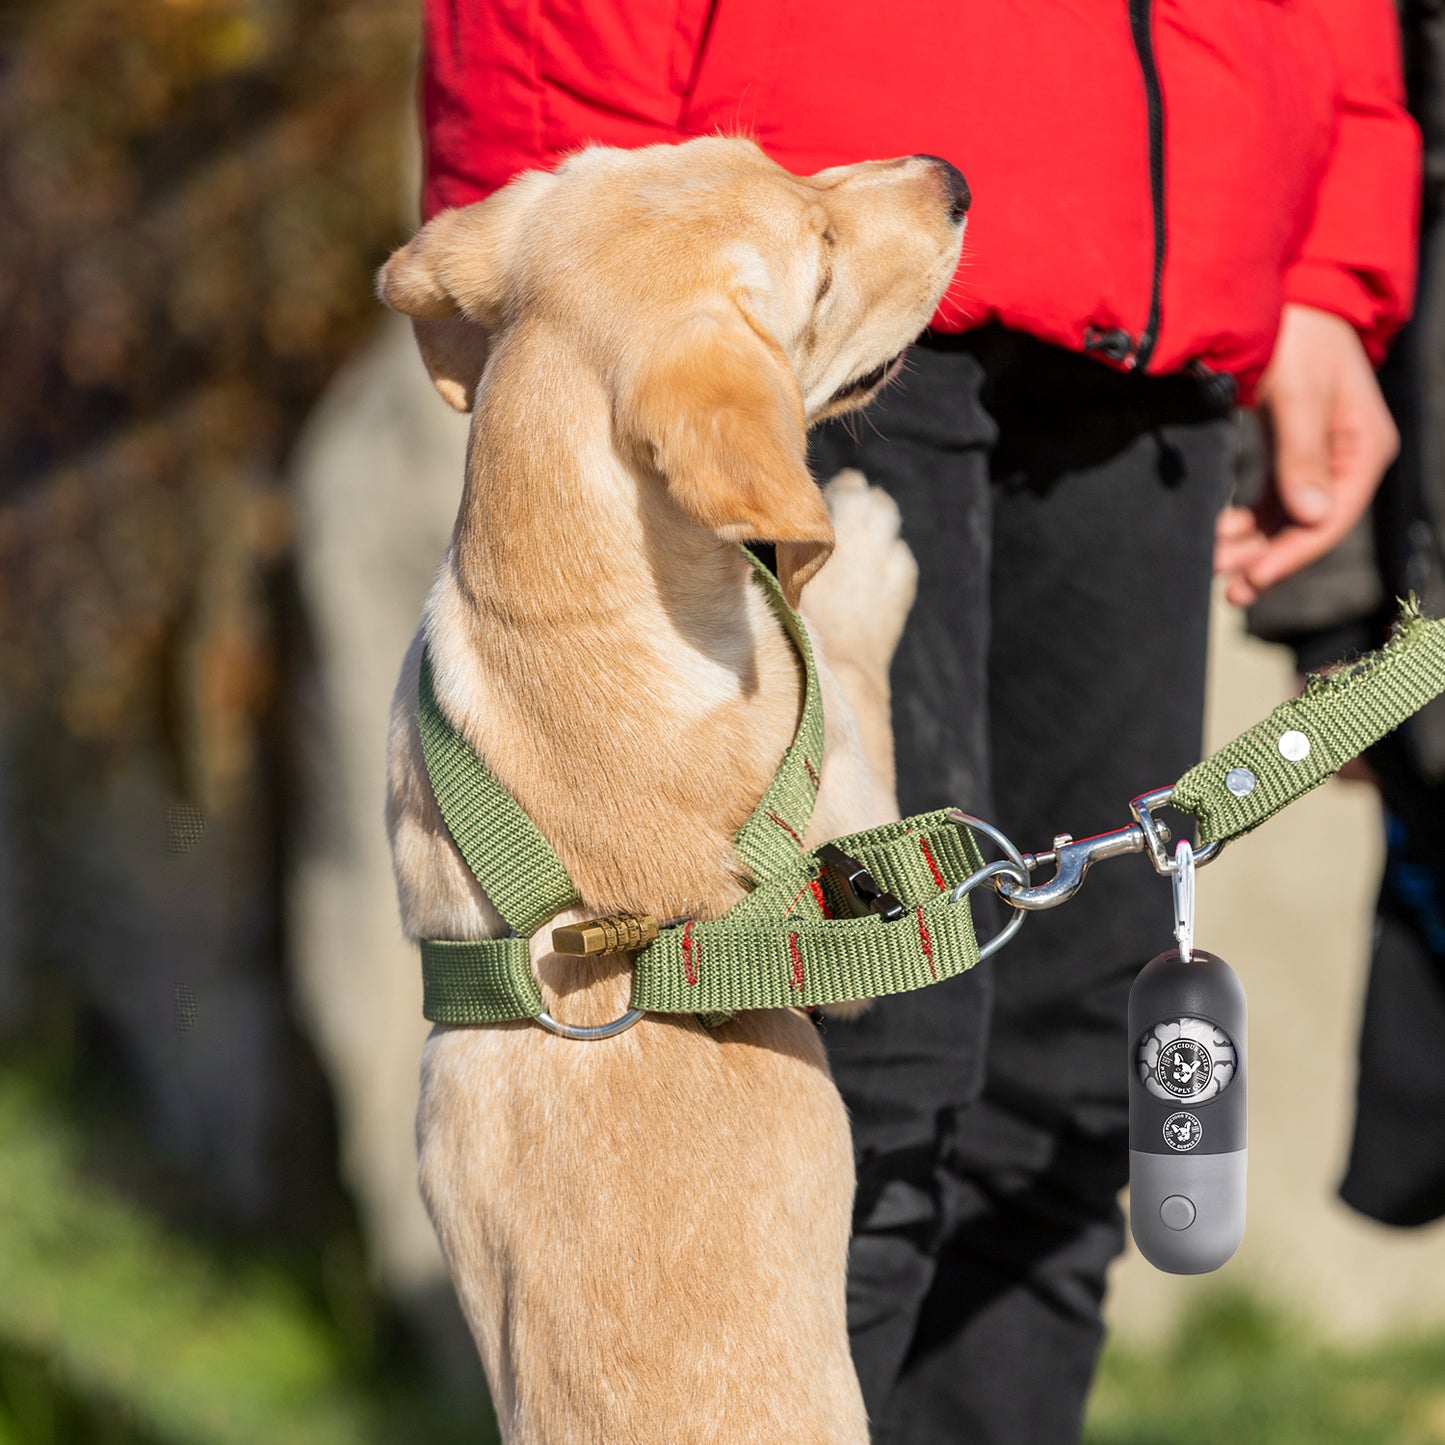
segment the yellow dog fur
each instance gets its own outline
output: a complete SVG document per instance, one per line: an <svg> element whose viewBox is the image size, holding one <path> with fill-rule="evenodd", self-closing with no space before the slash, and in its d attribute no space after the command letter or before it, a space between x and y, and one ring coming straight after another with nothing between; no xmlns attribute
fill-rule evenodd
<svg viewBox="0 0 1445 1445"><path fill-rule="evenodd" d="M633 152L587 149L549 173L528 173L483 203L437 216L381 270L382 299L415 320L422 355L445 399L473 412L465 485L453 539L398 685L391 732L388 817L405 930L412 939L496 936L505 926L451 844L426 783L414 713L420 641L430 642L439 702L552 843L586 901L576 917L621 910L708 917L723 913L745 889L729 840L761 796L798 723L800 662L735 544L774 541L783 588L803 605L820 657L828 736L809 844L895 817L886 671L912 597L914 573L891 501L850 473L832 483L829 508L805 466L805 427L867 400L887 364L927 322L957 263L961 234L940 164L922 156L793 177L744 140L718 137ZM866 1441L868 1428L844 1329L844 1280L853 1175L848 1123L813 1025L800 1012L751 1012L711 1032L689 1017L652 1017L605 1043L571 1043L531 1023L435 1030L424 1052L418 1131L421 1187L488 1376L508 1445ZM550 1012L568 1023L602 1023L628 1007L628 960L582 961L551 954L547 926L534 939L533 962Z"/></svg>

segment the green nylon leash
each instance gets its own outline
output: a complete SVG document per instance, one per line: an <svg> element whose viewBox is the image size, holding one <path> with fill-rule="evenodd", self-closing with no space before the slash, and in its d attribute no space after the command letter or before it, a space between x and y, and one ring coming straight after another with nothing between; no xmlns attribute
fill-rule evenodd
<svg viewBox="0 0 1445 1445"><path fill-rule="evenodd" d="M987 873L973 831L958 813L943 809L833 841L901 906L895 919L859 910L857 898L836 871L802 845L815 803L823 742L822 700L806 632L769 571L753 558L756 574L803 660L806 684L798 731L765 794L733 842L755 885L725 916L671 926L634 955L633 1010L725 1016L746 1009L821 1005L915 989L968 970L981 957L966 889ZM502 939L422 942L425 1017L435 1022L468 1025L536 1018L545 1007L531 968L529 938L543 923L582 900L549 843L446 717L436 699L430 657L423 653L417 713L428 775L444 820L461 854L516 936ZM1322 781L1445 689L1445 621L1426 621L1411 604L1382 651L1309 683L1304 693L1188 772L1172 789L1172 805L1196 816L1204 844L1241 836ZM991 866L1011 875L1009 901L1026 908L1026 877L1013 862Z"/></svg>
<svg viewBox="0 0 1445 1445"><path fill-rule="evenodd" d="M1187 772L1174 786L1171 805L1197 817L1202 844L1241 837L1317 786L1445 690L1445 620L1425 620L1413 598L1405 603L1388 642L1379 650L1333 671L1311 675L1302 694L1278 706L1269 716Z"/></svg>

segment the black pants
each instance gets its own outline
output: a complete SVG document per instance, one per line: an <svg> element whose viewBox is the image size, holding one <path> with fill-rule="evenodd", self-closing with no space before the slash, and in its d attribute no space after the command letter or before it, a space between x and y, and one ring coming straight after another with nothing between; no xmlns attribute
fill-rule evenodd
<svg viewBox="0 0 1445 1445"><path fill-rule="evenodd" d="M915 347L907 376L865 415L817 432L812 462L820 478L853 464L897 498L921 573L919 594L892 672L900 802L905 814L953 803L997 823L1026 851L1043 850L1057 831L1082 836L1126 824L1130 797L1174 781L1199 757L1213 518L1224 497L1230 454L1229 421L1192 378L1132 378L994 327ZM1125 1009L1133 973L1171 942L1171 891L1141 856L1099 864L1074 902L1032 918L996 960L938 987L881 1001L859 1022L827 1021L831 1065L853 1118L859 1183L849 1281L849 1324L877 1442L1055 1445L1075 1441L1099 1343L1105 1270L1123 1243L1117 1193L1127 1178Z"/></svg>

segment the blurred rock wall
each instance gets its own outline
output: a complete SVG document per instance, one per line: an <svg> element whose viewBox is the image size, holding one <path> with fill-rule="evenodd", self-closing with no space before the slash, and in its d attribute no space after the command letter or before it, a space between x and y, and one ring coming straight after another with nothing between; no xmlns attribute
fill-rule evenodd
<svg viewBox="0 0 1445 1445"><path fill-rule="evenodd" d="M360 1204L374 1258L391 1288L419 1310L445 1284L440 1257L417 1191L414 1134L419 1056L425 1035L418 957L401 934L383 814L388 717L397 673L451 534L461 488L467 426L438 396L425 373L407 322L394 317L331 388L306 433L293 473L298 517L296 572L312 651L295 678L299 813L289 891L290 951L306 1019L333 1084L341 1129L343 1171Z"/></svg>

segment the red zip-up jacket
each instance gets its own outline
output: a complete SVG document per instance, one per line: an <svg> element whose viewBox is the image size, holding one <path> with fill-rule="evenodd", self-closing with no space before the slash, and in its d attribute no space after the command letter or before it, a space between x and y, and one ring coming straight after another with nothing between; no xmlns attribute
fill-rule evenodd
<svg viewBox="0 0 1445 1445"><path fill-rule="evenodd" d="M749 133L781 164L803 175L833 164L916 153L941 154L964 170L975 198L959 277L933 326L957 332L993 320L1124 367L1171 373L1194 364L1237 377L1247 392L1268 360L1284 301L1308 304L1348 318L1377 362L1412 304L1419 138L1403 106L1398 30L1391 0L892 0L864 5L842 0L427 0L422 101L426 136L425 214L480 199L522 169L546 167L585 142L631 147L725 130Z"/></svg>

